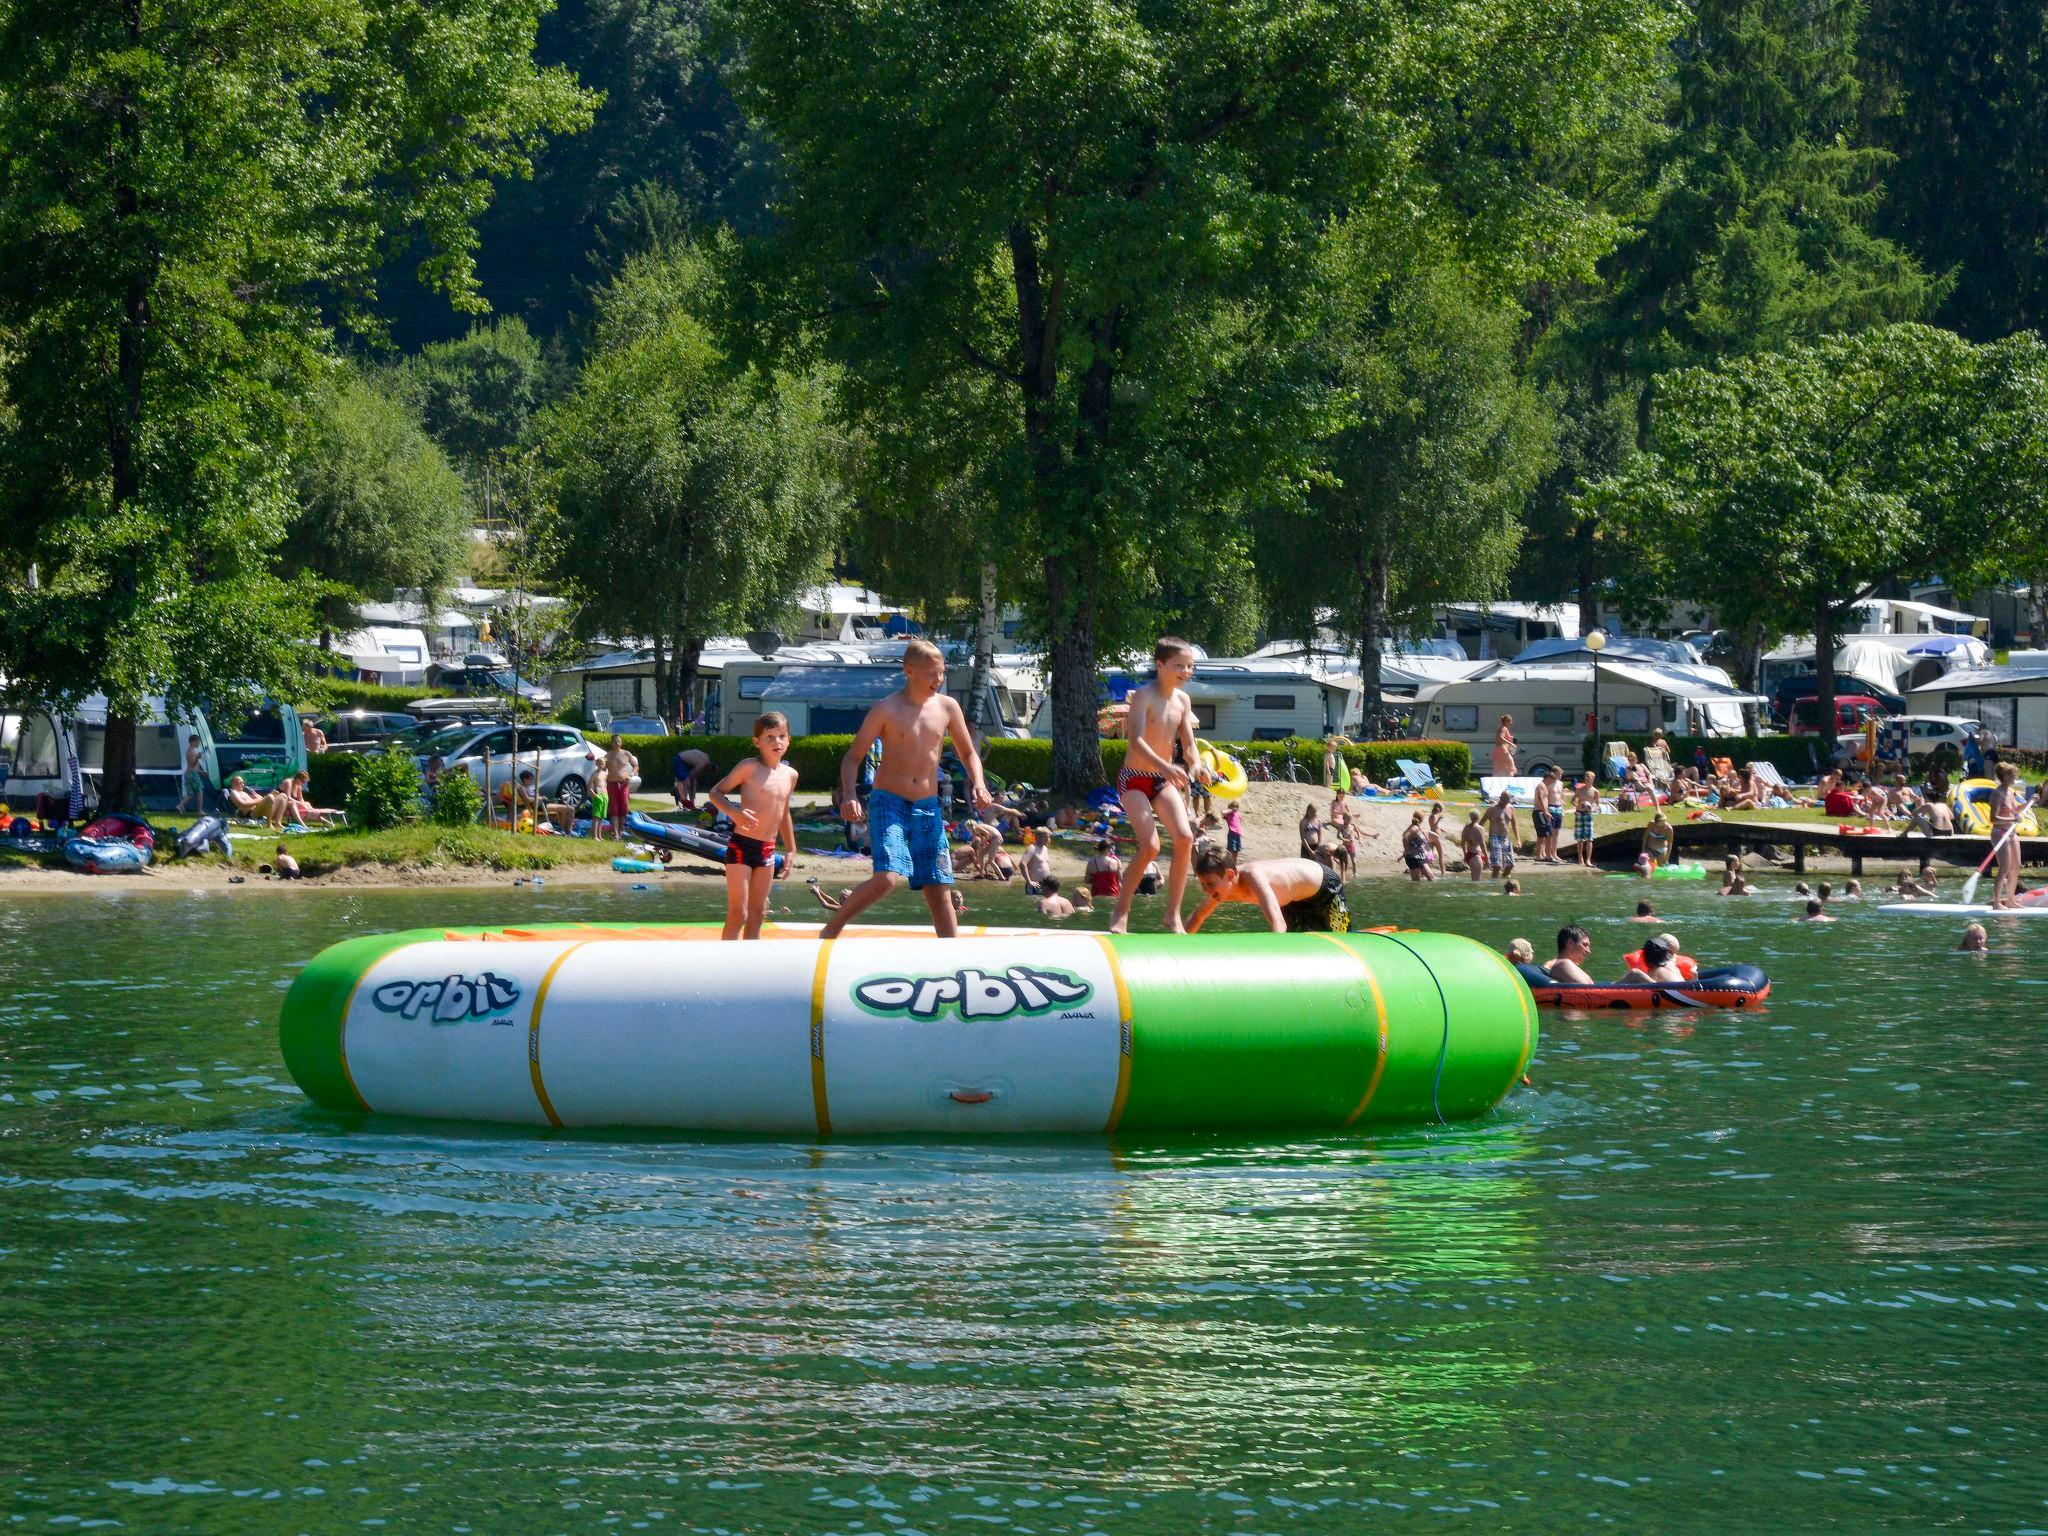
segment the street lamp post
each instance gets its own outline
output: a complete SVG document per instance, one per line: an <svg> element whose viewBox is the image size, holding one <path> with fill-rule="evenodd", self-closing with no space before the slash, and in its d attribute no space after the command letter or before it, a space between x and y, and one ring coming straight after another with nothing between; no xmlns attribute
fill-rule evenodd
<svg viewBox="0 0 2048 1536"><path fill-rule="evenodd" d="M1607 637L1602 629L1596 627L1588 632L1584 640L1585 648L1592 653L1592 710L1591 733L1594 737L1595 777L1597 783L1600 767L1599 754L1600 750L1599 671L1600 654L1605 648Z"/></svg>

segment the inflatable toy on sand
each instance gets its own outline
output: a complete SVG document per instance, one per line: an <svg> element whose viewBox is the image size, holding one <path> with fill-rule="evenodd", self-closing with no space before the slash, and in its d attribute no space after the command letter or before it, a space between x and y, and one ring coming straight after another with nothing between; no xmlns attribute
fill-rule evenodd
<svg viewBox="0 0 2048 1536"><path fill-rule="evenodd" d="M324 1109L552 1126L645 1126L784 1134L942 1132L950 1134L1160 1132L1256 1128L1324 1130L1483 1116L1520 1080L1538 1038L1530 990L1499 954L1463 937L1426 933L1139 935L972 928L941 942L927 930L856 926L829 943L811 926L769 925L761 943L719 943L717 925L552 924L521 928L423 930L347 940L314 957L285 997L279 1033L285 1063L304 1092Z"/></svg>

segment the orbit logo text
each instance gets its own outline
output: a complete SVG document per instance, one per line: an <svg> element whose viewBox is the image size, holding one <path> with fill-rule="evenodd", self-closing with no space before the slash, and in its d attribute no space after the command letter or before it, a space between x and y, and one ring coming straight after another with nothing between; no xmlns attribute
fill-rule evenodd
<svg viewBox="0 0 2048 1536"><path fill-rule="evenodd" d="M521 998L519 984L485 971L474 978L456 974L438 980L389 982L374 989L370 1000L378 1010L414 1020L425 1015L432 1024L454 1024L507 1011ZM509 1018L495 1021L509 1024Z"/></svg>
<svg viewBox="0 0 2048 1536"><path fill-rule="evenodd" d="M937 975L871 977L856 984L851 992L855 1005L872 1014L928 1021L950 1014L966 1022L989 1022L1019 1015L1031 1016L1084 1006L1095 992L1091 983L1069 972L1019 965L996 971L968 968Z"/></svg>

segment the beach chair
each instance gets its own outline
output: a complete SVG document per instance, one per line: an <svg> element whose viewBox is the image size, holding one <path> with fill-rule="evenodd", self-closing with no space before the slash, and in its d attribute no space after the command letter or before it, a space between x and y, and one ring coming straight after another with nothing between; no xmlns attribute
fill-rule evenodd
<svg viewBox="0 0 2048 1536"><path fill-rule="evenodd" d="M1604 754L1601 758L1602 767L1600 777L1607 781L1619 783L1625 779L1627 774L1627 749L1625 743L1611 742L1606 744Z"/></svg>
<svg viewBox="0 0 2048 1536"><path fill-rule="evenodd" d="M1439 787L1432 767L1412 760L1396 759L1396 765L1402 779L1412 794L1424 794L1430 789Z"/></svg>

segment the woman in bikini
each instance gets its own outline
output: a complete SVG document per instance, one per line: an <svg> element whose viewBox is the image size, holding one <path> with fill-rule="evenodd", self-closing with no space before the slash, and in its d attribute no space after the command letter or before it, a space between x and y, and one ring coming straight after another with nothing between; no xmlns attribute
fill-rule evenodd
<svg viewBox="0 0 2048 1536"><path fill-rule="evenodd" d="M1493 776L1497 778L1516 776L1516 741L1513 734L1511 715L1504 714L1500 716L1492 753Z"/></svg>

